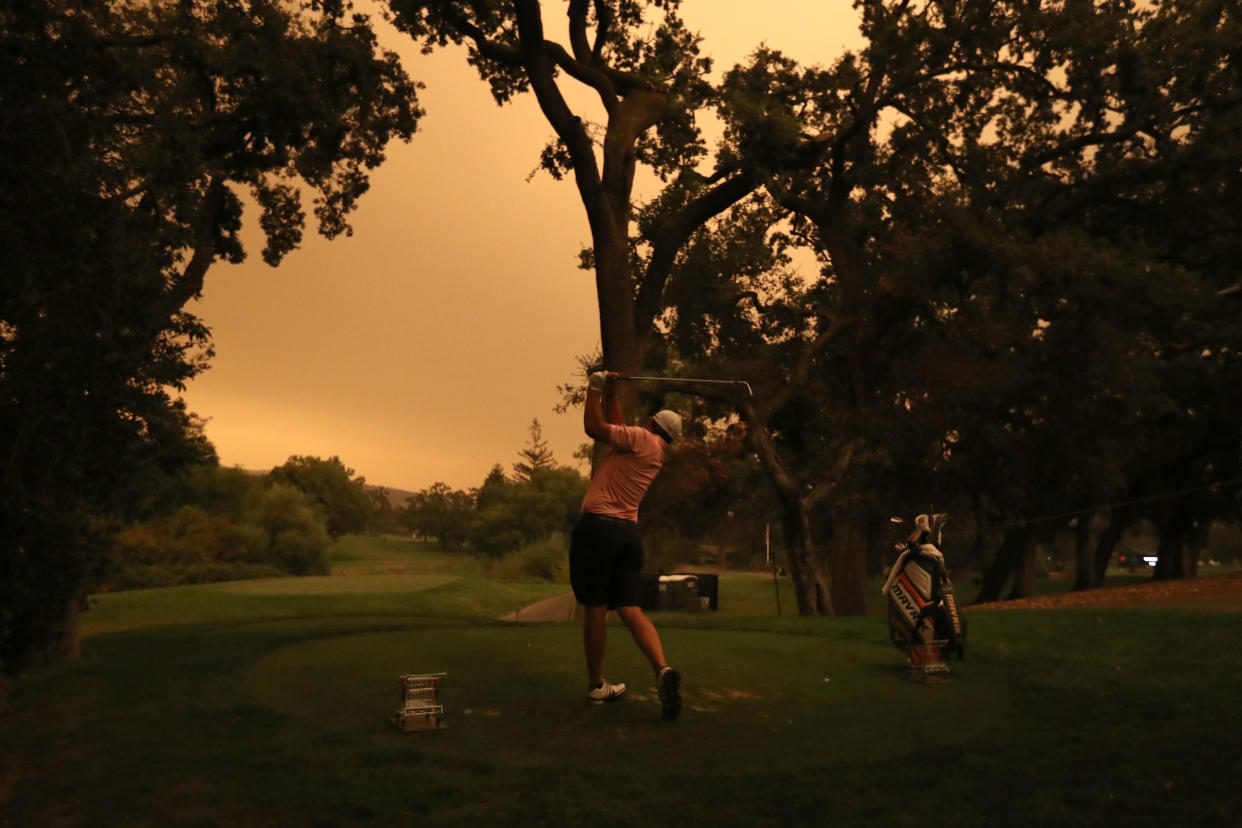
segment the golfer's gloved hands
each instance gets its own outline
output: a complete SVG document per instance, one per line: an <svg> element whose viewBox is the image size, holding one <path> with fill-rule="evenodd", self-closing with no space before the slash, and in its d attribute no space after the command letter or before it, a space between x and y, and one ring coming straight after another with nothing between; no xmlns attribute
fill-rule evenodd
<svg viewBox="0 0 1242 828"><path fill-rule="evenodd" d="M606 377L604 372L592 372L589 378L589 390L600 393L604 392L606 384Z"/></svg>

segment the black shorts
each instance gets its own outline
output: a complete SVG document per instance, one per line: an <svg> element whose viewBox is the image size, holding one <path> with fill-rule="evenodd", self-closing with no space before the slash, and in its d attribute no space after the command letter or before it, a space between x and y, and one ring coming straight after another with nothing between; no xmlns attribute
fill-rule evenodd
<svg viewBox="0 0 1242 828"><path fill-rule="evenodd" d="M572 534L570 553L570 580L574 595L579 603L589 607L607 606L611 610L621 606L640 606L640 573L643 562L643 551L638 524L621 519L587 513L582 515Z"/></svg>

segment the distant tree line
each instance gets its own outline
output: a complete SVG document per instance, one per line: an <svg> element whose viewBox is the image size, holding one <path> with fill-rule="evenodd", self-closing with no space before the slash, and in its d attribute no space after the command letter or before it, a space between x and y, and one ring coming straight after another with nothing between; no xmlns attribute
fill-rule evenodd
<svg viewBox="0 0 1242 828"><path fill-rule="evenodd" d="M477 489L455 490L440 481L406 498L403 505L395 506L389 490L370 486L336 456L327 459L296 455L264 474L226 468L212 462L195 464L154 484L141 510L142 518L113 528L114 547L101 576L102 589L122 589L283 575L328 574L330 545L346 533L399 533L434 542L443 549L481 558L486 568L506 576L554 579L564 576L568 553L567 538L576 520L587 481L577 470L558 466L536 419L510 478L497 463Z"/></svg>
<svg viewBox="0 0 1242 828"><path fill-rule="evenodd" d="M519 462L513 465L513 477L507 476L498 462L477 489L456 491L441 481L412 495L398 517L399 525L416 535L437 541L444 549L454 548L494 561L517 555L535 545L540 545L539 562L528 562L531 576L550 577L567 565L568 547L567 539L579 514L588 481L576 469L559 466L542 436L541 425L537 419L531 423L529 442L519 453Z"/></svg>

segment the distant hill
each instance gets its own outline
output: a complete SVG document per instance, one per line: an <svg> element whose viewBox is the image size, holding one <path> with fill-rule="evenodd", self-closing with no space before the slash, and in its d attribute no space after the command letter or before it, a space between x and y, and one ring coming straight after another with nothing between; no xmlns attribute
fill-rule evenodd
<svg viewBox="0 0 1242 828"><path fill-rule="evenodd" d="M389 501L394 509L401 509L405 507L409 498L413 496L416 492L385 486L366 484L368 492L380 491L381 490L387 494Z"/></svg>

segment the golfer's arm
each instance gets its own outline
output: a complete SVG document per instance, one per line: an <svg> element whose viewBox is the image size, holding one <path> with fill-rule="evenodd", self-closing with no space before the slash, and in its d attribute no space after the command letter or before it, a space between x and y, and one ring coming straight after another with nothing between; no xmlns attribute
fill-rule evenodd
<svg viewBox="0 0 1242 828"><path fill-rule="evenodd" d="M613 389L610 387L605 390L603 398L603 415L606 422L615 425L625 425L621 407L618 398Z"/></svg>
<svg viewBox="0 0 1242 828"><path fill-rule="evenodd" d="M601 395L598 391L588 390L584 410L584 429L587 435L596 440L607 441L610 434L601 403Z"/></svg>

